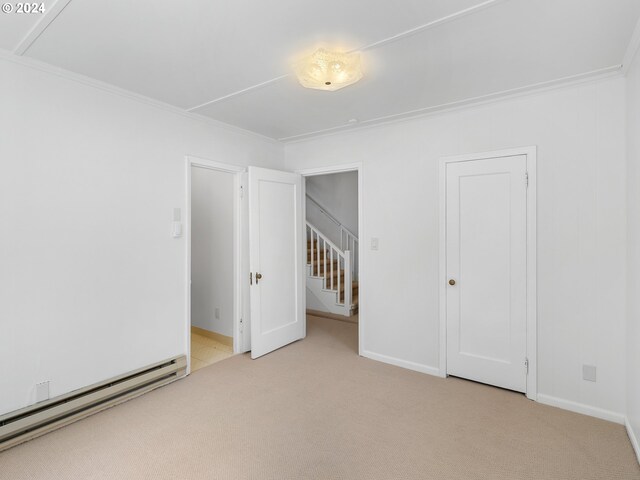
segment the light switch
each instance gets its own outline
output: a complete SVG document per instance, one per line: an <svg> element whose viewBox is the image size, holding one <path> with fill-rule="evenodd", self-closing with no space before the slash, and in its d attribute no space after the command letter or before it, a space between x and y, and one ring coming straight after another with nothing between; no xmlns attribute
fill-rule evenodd
<svg viewBox="0 0 640 480"><path fill-rule="evenodd" d="M174 221L173 223L172 234L174 238L177 238L182 236L182 224L183 223Z"/></svg>

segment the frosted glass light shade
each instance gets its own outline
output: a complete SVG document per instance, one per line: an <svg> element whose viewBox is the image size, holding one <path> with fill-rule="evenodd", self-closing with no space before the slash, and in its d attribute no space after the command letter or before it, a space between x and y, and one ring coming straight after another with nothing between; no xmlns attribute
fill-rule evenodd
<svg viewBox="0 0 640 480"><path fill-rule="evenodd" d="M307 88L333 91L355 83L363 77L361 66L360 57L360 53L347 53L331 51L324 49L319 49L310 56L298 62L294 66L295 72L301 85Z"/></svg>

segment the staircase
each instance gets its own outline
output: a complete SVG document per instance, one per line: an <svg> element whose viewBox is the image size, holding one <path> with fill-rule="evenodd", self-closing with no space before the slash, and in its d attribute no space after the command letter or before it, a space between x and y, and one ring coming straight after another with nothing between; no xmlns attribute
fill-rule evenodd
<svg viewBox="0 0 640 480"><path fill-rule="evenodd" d="M349 248L344 250L333 243L313 225L307 221L306 225L307 239L307 288L324 307L331 313L346 316L350 316L358 312L357 250L357 238L348 232L341 243Z"/></svg>

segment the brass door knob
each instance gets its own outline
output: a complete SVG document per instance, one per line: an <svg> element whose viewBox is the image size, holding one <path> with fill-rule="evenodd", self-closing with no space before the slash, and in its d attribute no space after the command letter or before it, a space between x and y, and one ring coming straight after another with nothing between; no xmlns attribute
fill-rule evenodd
<svg viewBox="0 0 640 480"><path fill-rule="evenodd" d="M456 282L454 279L450 279L448 283L449 283L449 285L453 286L457 283Z"/></svg>
<svg viewBox="0 0 640 480"><path fill-rule="evenodd" d="M260 273L256 273L255 277L256 281L256 284L258 284L260 279L262 279L262 275Z"/></svg>

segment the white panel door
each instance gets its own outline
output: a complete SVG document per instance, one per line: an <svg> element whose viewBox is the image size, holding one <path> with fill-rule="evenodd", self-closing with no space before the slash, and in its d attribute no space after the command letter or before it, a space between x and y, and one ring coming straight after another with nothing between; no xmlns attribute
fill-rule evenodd
<svg viewBox="0 0 640 480"><path fill-rule="evenodd" d="M447 338L447 373L453 375L521 392L526 392L526 292L527 210L526 155L449 163L446 167L446 255L447 289L446 298Z"/></svg>
<svg viewBox="0 0 640 480"><path fill-rule="evenodd" d="M250 289L251 331L251 357L256 358L304 337L306 333L304 259L303 241L302 176L297 174L254 167L249 167L249 200L250 204L249 221L250 264L252 281Z"/></svg>

